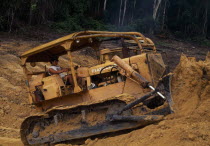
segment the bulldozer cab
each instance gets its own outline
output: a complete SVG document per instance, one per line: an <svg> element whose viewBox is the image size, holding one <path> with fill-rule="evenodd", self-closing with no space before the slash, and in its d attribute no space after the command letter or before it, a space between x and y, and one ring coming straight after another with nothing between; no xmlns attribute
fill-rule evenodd
<svg viewBox="0 0 210 146"><path fill-rule="evenodd" d="M165 67L163 62L160 57L153 55L148 56L145 52L151 52L155 53L156 49L153 42L148 38L144 37L141 33L133 32L112 32L90 31L84 31L71 34L53 41L34 48L26 52L21 55L22 65L25 74L27 78L26 82L28 87L29 97L30 103L34 104L38 104L44 101L66 96L66 95L79 93L84 91L102 87L112 84L123 82L125 79L119 72L115 63L110 60L114 55L118 55L122 58L130 58L125 60L128 64L132 62L132 67L138 71L139 66L144 67L147 60L158 59L159 66ZM49 75L48 71L50 59L54 56L59 57L64 55L68 60L68 66L71 70L67 73L72 75L73 84L69 85L57 74ZM93 65L82 65L84 64L76 65L73 61L75 59L73 54L81 50L92 53L91 56L95 55L95 59L97 59L97 63ZM41 62L48 63L48 67L42 67L42 71L30 71L31 67L32 67ZM157 80L152 81L152 79L147 74L153 68L145 68L146 72L145 73L141 71L144 77L151 81L155 84L160 76L156 76ZM114 41L117 45L107 46L106 43L108 41ZM162 75L164 71L159 74Z"/></svg>

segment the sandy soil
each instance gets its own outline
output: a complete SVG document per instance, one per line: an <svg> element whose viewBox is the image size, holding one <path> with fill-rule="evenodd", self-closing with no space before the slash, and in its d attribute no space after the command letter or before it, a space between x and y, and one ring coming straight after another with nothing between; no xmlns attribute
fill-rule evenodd
<svg viewBox="0 0 210 146"><path fill-rule="evenodd" d="M177 113L167 116L164 121L146 127L141 129L135 130L129 133L113 137L106 137L99 139L90 139L86 140L85 145L91 146L94 145L100 146L115 145L168 145L210 145L210 101L210 82L208 76L205 74L210 72L209 61L198 61L194 58L188 58L185 56L179 57L183 53L189 56L195 56L199 59L204 60L206 54L209 49L204 47L200 47L185 43L172 40L160 40L155 38L158 48L161 49L167 53L169 58L169 64L172 71L175 67L173 81L173 91L174 107ZM19 130L20 125L24 118L35 113L36 113L34 107L28 104L27 93L25 85L24 77L18 56L27 50L44 42L43 40L29 39L0 35L0 94L0 145L21 145ZM88 57L83 54L74 54L82 57L75 63L86 62ZM90 62L94 63L93 58L89 58Z"/></svg>

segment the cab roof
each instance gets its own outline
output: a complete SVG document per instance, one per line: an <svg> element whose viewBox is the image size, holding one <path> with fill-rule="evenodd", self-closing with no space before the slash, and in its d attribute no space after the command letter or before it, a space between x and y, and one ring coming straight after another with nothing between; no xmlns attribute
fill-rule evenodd
<svg viewBox="0 0 210 146"><path fill-rule="evenodd" d="M23 65L27 62L49 62L50 58L54 56L60 56L66 54L67 54L67 50L74 51L78 50L85 47L92 47L92 46L100 43L100 41L96 38L103 37L121 37L128 38L132 40L138 44L140 48L142 44L139 43L139 39L144 41L142 42L148 44L152 42L148 42L146 38L140 33L136 32L118 32L98 31L82 31L80 32L76 32L66 36L57 39L31 49L23 53L20 57ZM66 42L70 42L71 44L70 48L65 48L64 45Z"/></svg>

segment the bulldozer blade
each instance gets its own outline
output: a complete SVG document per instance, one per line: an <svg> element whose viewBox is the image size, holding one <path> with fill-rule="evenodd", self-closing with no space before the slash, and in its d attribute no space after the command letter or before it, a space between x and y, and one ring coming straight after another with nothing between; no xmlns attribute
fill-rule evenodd
<svg viewBox="0 0 210 146"><path fill-rule="evenodd" d="M174 104L171 93L171 85L172 75L167 75L167 76L163 78L163 82L165 93L167 103L168 102L171 114L172 113L174 113L173 103Z"/></svg>

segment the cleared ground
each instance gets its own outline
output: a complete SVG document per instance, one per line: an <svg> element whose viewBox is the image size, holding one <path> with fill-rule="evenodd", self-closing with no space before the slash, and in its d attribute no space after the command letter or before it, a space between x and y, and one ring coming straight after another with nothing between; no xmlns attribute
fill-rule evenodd
<svg viewBox="0 0 210 146"><path fill-rule="evenodd" d="M188 58L183 55L180 62L180 55L183 53L189 56L193 56L200 60L204 60L209 49L205 47L195 46L191 44L173 40L162 40L157 38L153 38L156 44L158 49L165 51L168 55L169 60L168 60L171 70L174 74L172 88L174 102L175 114L167 116L164 121L124 134L112 137L103 137L99 139L90 139L86 140L85 144L90 146L95 145L99 146L116 145L160 145L210 145L210 82L209 78L205 75L205 71L210 72L210 61L198 61L194 58ZM20 64L19 55L25 51L44 42L50 40L45 38L45 41L34 39L28 39L15 36L7 36L0 34L0 94L0 145L21 145L19 134L19 127L24 118L37 112L32 105L28 105L27 92L25 85L24 78ZM88 54L82 53L84 54L74 54L78 56L78 58L75 62L84 62L95 63L95 60Z"/></svg>

